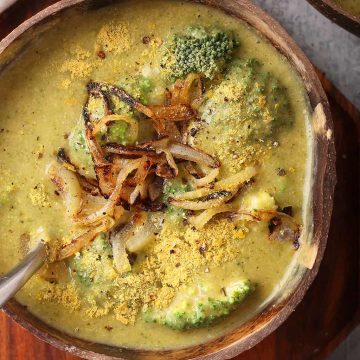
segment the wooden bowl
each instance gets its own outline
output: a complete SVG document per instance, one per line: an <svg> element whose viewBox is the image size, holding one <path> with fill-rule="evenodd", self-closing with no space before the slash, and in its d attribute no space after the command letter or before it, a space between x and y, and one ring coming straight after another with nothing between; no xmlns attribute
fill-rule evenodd
<svg viewBox="0 0 360 360"><path fill-rule="evenodd" d="M357 17L350 13L344 10L335 4L330 0L307 0L308 2L324 15L337 24L347 30L360 37L360 17Z"/></svg>
<svg viewBox="0 0 360 360"><path fill-rule="evenodd" d="M196 2L218 8L232 16L243 20L256 29L276 47L291 62L302 78L310 100L311 107L316 115L311 121L314 135L314 166L312 167L313 183L310 195L313 219L313 231L310 248L310 269L298 265L291 282L275 300L253 319L221 337L203 344L182 349L161 351L147 351L114 347L87 341L73 337L51 327L31 314L27 309L15 300L11 300L5 307L6 313L22 326L41 339L54 346L84 358L97 359L122 358L122 359L153 360L163 357L169 360L174 359L225 359L230 358L252 347L277 328L294 310L315 278L325 249L332 209L334 187L336 182L335 165L335 152L332 122L328 102L324 91L310 62L280 25L248 0L197 0ZM79 13L88 9L104 6L113 1L95 0L63 0L47 8L19 26L0 43L0 71L29 44L37 35L55 24L64 16L68 16L73 12Z"/></svg>

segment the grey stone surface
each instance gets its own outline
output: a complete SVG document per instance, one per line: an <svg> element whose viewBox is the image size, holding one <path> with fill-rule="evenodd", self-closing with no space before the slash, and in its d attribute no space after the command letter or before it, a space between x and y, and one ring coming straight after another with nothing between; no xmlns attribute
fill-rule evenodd
<svg viewBox="0 0 360 360"><path fill-rule="evenodd" d="M360 359L360 327L358 327L358 328L354 330L344 343L339 346L334 352L334 353L329 356L327 360L356 360Z"/></svg>
<svg viewBox="0 0 360 360"><path fill-rule="evenodd" d="M304 0L253 0L253 2L261 7L281 23L316 66L326 73L327 76L356 107L360 110L360 39L333 23L325 17Z"/></svg>
<svg viewBox="0 0 360 360"><path fill-rule="evenodd" d="M360 39L333 23L316 10L304 0L252 0L281 23L304 51L313 63L319 68L326 73L327 76L358 109L360 109ZM328 360L360 360L360 326L337 348L333 354L329 356Z"/></svg>

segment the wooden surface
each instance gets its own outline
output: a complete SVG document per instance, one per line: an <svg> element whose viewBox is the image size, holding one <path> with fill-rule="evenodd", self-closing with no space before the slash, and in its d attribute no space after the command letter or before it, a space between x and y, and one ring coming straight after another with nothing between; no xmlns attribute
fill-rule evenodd
<svg viewBox="0 0 360 360"><path fill-rule="evenodd" d="M360 320L359 306L360 298L359 265L360 245L359 175L360 114L326 79L323 75L319 73L331 104L335 128L338 182L335 193L335 204L327 249L318 276L303 300L296 310L280 328L252 349L237 357L236 360L324 359L339 343ZM0 312L0 360L44 360L77 359L54 348L37 339ZM21 0L20 5L0 17L0 36L4 36L23 19L30 16L44 6L56 2L52 0Z"/></svg>

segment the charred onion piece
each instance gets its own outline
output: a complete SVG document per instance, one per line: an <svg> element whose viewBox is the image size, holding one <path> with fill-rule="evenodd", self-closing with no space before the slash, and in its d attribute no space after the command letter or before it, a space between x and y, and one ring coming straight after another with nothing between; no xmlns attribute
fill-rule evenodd
<svg viewBox="0 0 360 360"><path fill-rule="evenodd" d="M141 156L156 157L160 150L167 147L169 140L168 136L163 138L156 140L144 142L139 144L135 146L127 145L123 145L115 143L111 143L107 144L103 147L105 151L115 154L129 156Z"/></svg>
<svg viewBox="0 0 360 360"><path fill-rule="evenodd" d="M166 206L164 203L157 203L144 201L137 205L137 209L138 208L146 212L160 212L164 210Z"/></svg>
<svg viewBox="0 0 360 360"><path fill-rule="evenodd" d="M158 162L156 166L155 173L158 176L165 179L171 179L176 177L178 173L178 171L177 167L173 168L170 166L166 160L165 160Z"/></svg>
<svg viewBox="0 0 360 360"><path fill-rule="evenodd" d="M217 168L221 166L218 160L206 153L200 150L194 148L188 145L179 143L172 143L169 147L170 152L172 153L175 158L192 161L198 163L206 165L212 168Z"/></svg>
<svg viewBox="0 0 360 360"><path fill-rule="evenodd" d="M100 233L109 231L114 225L114 220L107 216L103 221L98 227L93 228L89 230L72 240L70 244L65 245L58 253L57 260L62 260L71 256L80 251L85 247L89 245L95 238Z"/></svg>
<svg viewBox="0 0 360 360"><path fill-rule="evenodd" d="M200 230L216 215L220 213L229 212L234 211L234 206L233 206L229 204L225 204L218 207L212 208L205 210L198 215L194 216L193 216L188 219L191 225L195 226L196 229Z"/></svg>
<svg viewBox="0 0 360 360"><path fill-rule="evenodd" d="M57 158L60 163L67 169L73 172L78 173L78 170L76 166L72 163L70 159L67 155L64 148L59 148L59 149L57 153Z"/></svg>
<svg viewBox="0 0 360 360"><path fill-rule="evenodd" d="M200 198L208 195L214 192L221 191L228 191L235 192L242 186L256 175L258 171L255 167L250 166L239 172L229 177L214 183L212 188L202 188L195 190L176 195L174 198L176 200L191 200Z"/></svg>
<svg viewBox="0 0 360 360"><path fill-rule="evenodd" d="M192 181L195 186L199 188L202 187L209 185L211 183L216 180L216 178L219 174L219 168L214 168L216 169L213 169L205 176L201 178L197 179L196 178L192 180Z"/></svg>
<svg viewBox="0 0 360 360"><path fill-rule="evenodd" d="M223 191L219 191L210 194L201 199L193 200L177 200L173 198L169 198L169 203L174 206L189 210L203 210L217 207L223 204L228 201L234 196L234 192Z"/></svg>
<svg viewBox="0 0 360 360"><path fill-rule="evenodd" d="M109 163L105 158L102 150L100 146L97 141L95 134L93 132L93 125L89 122L88 121L85 125L85 137L87 145L94 162L95 166L105 166L109 165Z"/></svg>
<svg viewBox="0 0 360 360"><path fill-rule="evenodd" d="M107 115L101 119L94 125L93 134L95 135L104 127L108 125L108 123L116 121L122 121L127 123L130 127L128 134L130 140L128 141L133 142L137 139L138 135L139 127L138 122L133 118L129 116L125 115Z"/></svg>
<svg viewBox="0 0 360 360"><path fill-rule="evenodd" d="M170 138L166 137L161 139L142 143L135 146L128 146L117 144L112 143L104 146L104 150L110 153L126 156L145 156L150 159L155 166L155 173L159 176L165 178L174 178L178 173L178 169L176 165L175 161L171 153L167 148L169 139Z"/></svg>
<svg viewBox="0 0 360 360"><path fill-rule="evenodd" d="M166 122L168 121L173 122L184 121L188 121L194 118L196 114L193 109L189 105L183 104L177 104L175 105L164 106L160 105L153 105L149 107L153 113L152 118L156 119L160 119Z"/></svg>
<svg viewBox="0 0 360 360"><path fill-rule="evenodd" d="M263 221L269 221L269 229L270 233L269 238L272 240L276 240L280 241L285 240L291 240L293 243L296 249L299 247L300 227L295 221L294 218L282 212L272 211L259 211L255 214Z"/></svg>
<svg viewBox="0 0 360 360"><path fill-rule="evenodd" d="M139 145L134 146L118 144L116 143L111 143L104 145L103 149L109 153L111 153L126 156L137 156L142 157L140 156L156 157L157 155L155 148L151 147L150 144L147 148L146 146L142 147Z"/></svg>
<svg viewBox="0 0 360 360"><path fill-rule="evenodd" d="M147 184L146 183L146 178L151 167L152 163L151 159L145 156L146 157L143 157L138 169L134 177L134 180L136 184L136 186L134 190L131 194L129 198L129 204L134 204L136 200L139 195L144 194L145 191L144 188Z"/></svg>
<svg viewBox="0 0 360 360"><path fill-rule="evenodd" d="M178 127L176 122L165 122L160 120L157 122L153 122L154 124L155 129L157 132L159 136L167 136L173 140L178 142L182 141L182 135Z"/></svg>
<svg viewBox="0 0 360 360"><path fill-rule="evenodd" d="M94 168L97 179L99 184L99 188L101 193L104 197L109 197L112 192L114 188L114 181L113 167L111 163L105 159L102 149L98 143L96 137L93 133L93 128L92 124L88 122L84 125L86 126L85 133L86 142L90 151L94 164Z"/></svg>
<svg viewBox="0 0 360 360"><path fill-rule="evenodd" d="M95 179L87 178L79 173L79 169L73 164L63 148L59 148L57 155L57 158L63 166L64 167L68 170L76 174L77 177L81 187L85 192L89 193L94 196L98 196L101 195L99 188L98 183Z"/></svg>
<svg viewBox="0 0 360 360"><path fill-rule="evenodd" d="M163 176L161 177L169 178L173 178L177 176L179 171L174 159L170 151L166 148L158 150L162 152L165 154L167 164L171 173L171 175L169 176Z"/></svg>
<svg viewBox="0 0 360 360"><path fill-rule="evenodd" d="M107 202L104 206L95 212L85 217L77 219L78 223L84 226L99 222L100 221L107 216L113 216L114 210L116 205L120 202L122 194L123 186L126 179L131 173L139 167L141 159L134 159L130 160L125 160L123 166L118 175L116 181L116 185Z"/></svg>
<svg viewBox="0 0 360 360"><path fill-rule="evenodd" d="M187 76L184 82L183 86L180 93L180 101L184 103L191 104L191 108L197 109L200 105L202 101L202 96L205 91L204 86L204 79L197 74L192 73ZM195 82L196 87L195 91L191 92Z"/></svg>
<svg viewBox="0 0 360 360"><path fill-rule="evenodd" d="M92 115L90 111L89 110L89 103L92 97L93 98L99 98L101 99L103 103L105 117L107 115L111 115L112 111L110 106L110 102L108 98L105 93L102 92L95 88L92 88L88 85L87 87L89 96L83 108L83 116L85 123L90 122L94 122L95 120L96 119L92 119Z"/></svg>
<svg viewBox="0 0 360 360"><path fill-rule="evenodd" d="M291 240L293 243L295 248L298 249L299 245L300 229L300 225L296 223L295 219L291 216L285 213L277 211L266 210L252 211L240 210L231 218L235 221L237 220L252 221L265 221L269 222L270 239L279 241L286 240Z"/></svg>
<svg viewBox="0 0 360 360"><path fill-rule="evenodd" d="M121 88L113 85L106 84L95 82L91 82L88 84L88 88L91 92L91 90L95 89L100 92L115 96L131 107L151 118L153 117L153 112L149 108L138 101Z"/></svg>
<svg viewBox="0 0 360 360"><path fill-rule="evenodd" d="M191 105L191 107L196 109L201 102L201 98L205 91L204 86L204 79L198 74L194 73L190 73L185 80L178 79L170 89L167 95L169 105L170 104L184 104ZM194 82L196 86L194 89Z"/></svg>
<svg viewBox="0 0 360 360"><path fill-rule="evenodd" d="M57 189L61 195L63 199L66 211L69 217L75 219L81 211L83 203L82 192L78 179L75 173L65 168L60 164L54 161L48 165L46 171L51 180L55 185Z"/></svg>

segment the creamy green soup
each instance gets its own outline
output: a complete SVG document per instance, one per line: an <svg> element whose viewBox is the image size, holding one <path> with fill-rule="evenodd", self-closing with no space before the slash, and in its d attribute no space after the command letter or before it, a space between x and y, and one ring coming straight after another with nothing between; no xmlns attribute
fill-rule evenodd
<svg viewBox="0 0 360 360"><path fill-rule="evenodd" d="M360 15L360 1L358 0L333 0L333 3L337 5L342 9L355 16L359 17Z"/></svg>
<svg viewBox="0 0 360 360"><path fill-rule="evenodd" d="M303 244L307 198L304 194L311 137L307 128L310 112L304 86L289 62L270 44L246 24L210 7L182 2L157 0L124 2L67 17L42 34L1 72L0 167L0 223L4 234L0 241L0 272L4 273L17 263L39 238L48 242L50 262L17 294L17 300L48 324L82 339L118 346L148 349L180 348L214 339L255 316L279 293L296 263Z"/></svg>

